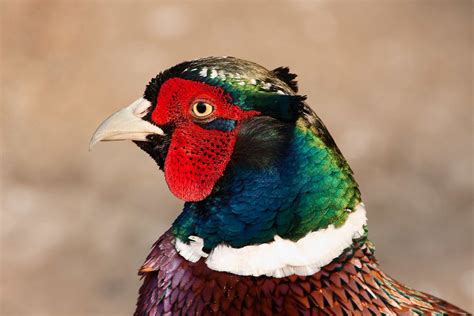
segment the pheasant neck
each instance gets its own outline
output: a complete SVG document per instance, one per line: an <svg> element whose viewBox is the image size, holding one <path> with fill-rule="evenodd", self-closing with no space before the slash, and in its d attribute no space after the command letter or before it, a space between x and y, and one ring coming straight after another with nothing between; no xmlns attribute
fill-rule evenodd
<svg viewBox="0 0 474 316"><path fill-rule="evenodd" d="M320 137L316 128L308 126L307 122L299 119L289 142L286 153L269 168L256 170L230 164L223 178L218 183L212 194L202 201L185 203L184 210L174 223L172 230L175 236L184 243L188 243L192 235L203 240L202 250L207 253L221 243L235 248L272 242L276 236L292 241L297 241L311 232L326 229L330 224L337 228L344 224L348 216L361 201L357 184L353 178L351 170L336 146L331 146ZM257 147L254 154L258 154Z"/></svg>

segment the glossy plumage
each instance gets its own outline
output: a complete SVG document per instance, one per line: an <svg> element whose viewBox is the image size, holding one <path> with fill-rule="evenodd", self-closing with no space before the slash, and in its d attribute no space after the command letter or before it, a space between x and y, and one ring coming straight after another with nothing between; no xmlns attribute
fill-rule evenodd
<svg viewBox="0 0 474 316"><path fill-rule="evenodd" d="M152 315L422 315L426 314L439 315L462 315L464 311L438 298L409 288L392 279L381 271L375 258L373 247L363 237L331 263L312 276L292 276L281 278L238 276L233 274L213 271L208 268L203 260L193 263L188 262L177 253L174 247L174 237L168 232L158 240L140 271L144 279L135 316Z"/></svg>
<svg viewBox="0 0 474 316"><path fill-rule="evenodd" d="M168 232L158 240L140 271L143 281L135 315L310 315L459 315L467 313L438 298L410 289L384 274L379 268L372 245L368 240L365 212L357 182L349 165L321 120L305 102L306 96L299 95L294 73L282 67L270 71L254 63L230 57L209 57L176 65L153 78L145 90L144 97L104 122L93 138L94 143L100 140L117 140L117 133L126 135L153 158L164 172L167 183L172 193L185 201L184 208ZM209 115L203 118L193 112L197 102L209 106ZM253 260L235 260L242 249L252 251ZM265 270L269 263L282 262L281 266L270 265L272 270ZM132 132L128 130L133 121Z"/></svg>
<svg viewBox="0 0 474 316"><path fill-rule="evenodd" d="M292 240L297 240L309 232L326 227L331 224L340 225L348 215L346 209L352 209L360 200L360 193L352 176L352 172L346 162L339 157L336 150L328 147L317 135L316 125L310 125L319 118L307 107L305 112L292 130L286 133L291 133L291 139L287 141L283 153L276 165L260 169L237 165L229 166L215 188L212 196L197 202L186 203L183 211L173 225L173 233L184 240L191 235L201 236L205 241L205 248L211 249L221 242L237 247L272 241L275 235ZM326 170L324 173L319 172L320 168ZM200 216L203 212L207 216Z"/></svg>

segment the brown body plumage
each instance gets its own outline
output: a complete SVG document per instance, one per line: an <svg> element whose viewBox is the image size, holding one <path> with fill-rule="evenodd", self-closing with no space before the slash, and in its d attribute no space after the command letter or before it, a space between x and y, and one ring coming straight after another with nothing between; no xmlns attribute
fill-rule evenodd
<svg viewBox="0 0 474 316"><path fill-rule="evenodd" d="M409 288L392 279L380 270L370 242L362 240L356 243L331 263L312 276L291 276L282 278L241 276L210 270L202 259L195 263L188 262L178 254L174 246L174 237L168 232L158 240L139 273L144 279L137 305L136 316L149 315L422 315L426 314L441 315L464 315L468 313L459 308L433 296Z"/></svg>

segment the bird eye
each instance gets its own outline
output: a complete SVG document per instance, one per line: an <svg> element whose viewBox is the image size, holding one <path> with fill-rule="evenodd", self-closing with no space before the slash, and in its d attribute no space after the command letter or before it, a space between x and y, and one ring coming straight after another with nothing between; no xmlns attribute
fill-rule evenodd
<svg viewBox="0 0 474 316"><path fill-rule="evenodd" d="M193 104L191 110L193 115L197 118L205 118L211 115L214 111L214 107L206 102L198 101Z"/></svg>

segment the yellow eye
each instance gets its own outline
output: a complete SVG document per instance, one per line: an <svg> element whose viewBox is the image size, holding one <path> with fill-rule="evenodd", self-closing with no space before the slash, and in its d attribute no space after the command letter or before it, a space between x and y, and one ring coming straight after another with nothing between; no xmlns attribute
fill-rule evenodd
<svg viewBox="0 0 474 316"><path fill-rule="evenodd" d="M211 115L214 111L214 107L211 105L207 103L200 101L193 103L191 110L193 115L197 118L205 118Z"/></svg>

